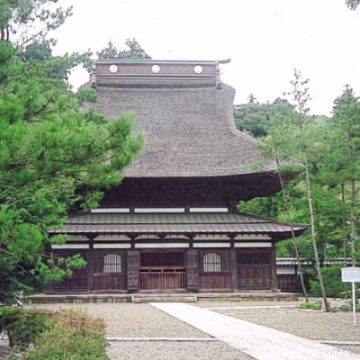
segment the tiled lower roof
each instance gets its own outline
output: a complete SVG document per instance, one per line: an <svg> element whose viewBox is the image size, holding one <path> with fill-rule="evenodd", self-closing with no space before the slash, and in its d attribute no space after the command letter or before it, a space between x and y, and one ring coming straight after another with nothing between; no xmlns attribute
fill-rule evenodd
<svg viewBox="0 0 360 360"><path fill-rule="evenodd" d="M278 234L282 238L286 238L291 236L291 225L262 217L244 214L222 213L165 213L137 214L110 213L90 213L85 215L71 216L66 223L63 228L52 231L52 233L61 233L78 234L82 233L121 234L129 234L133 233L140 234L181 234L200 233L207 234L211 233L216 234L225 234L229 233L238 234ZM299 224L293 224L293 230L298 237L306 230L307 226Z"/></svg>

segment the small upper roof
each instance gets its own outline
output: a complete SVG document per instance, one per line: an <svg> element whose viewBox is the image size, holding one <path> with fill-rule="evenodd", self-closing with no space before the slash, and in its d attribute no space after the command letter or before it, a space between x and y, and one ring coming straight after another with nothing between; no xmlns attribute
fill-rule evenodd
<svg viewBox="0 0 360 360"><path fill-rule="evenodd" d="M99 64L190 64L190 65L194 64L198 65L207 64L213 65L230 63L231 59L215 60L164 60L144 59L101 59L95 61L95 66Z"/></svg>
<svg viewBox="0 0 360 360"><path fill-rule="evenodd" d="M154 60L134 61L107 60L96 62L92 82L98 94L98 102L86 104L88 108L92 108L111 118L118 118L124 113L133 113L135 116L134 131L144 131L146 140L143 154L138 157L126 171L125 177L132 178L205 177L239 175L269 172L276 170L276 165L272 159L265 158L260 149L256 140L236 129L233 116L233 101L236 90L220 81L218 65L222 61L158 61Z"/></svg>

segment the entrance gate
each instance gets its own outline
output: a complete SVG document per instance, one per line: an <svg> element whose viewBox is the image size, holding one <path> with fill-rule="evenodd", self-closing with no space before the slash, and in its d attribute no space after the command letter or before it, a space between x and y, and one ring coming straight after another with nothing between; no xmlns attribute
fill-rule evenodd
<svg viewBox="0 0 360 360"><path fill-rule="evenodd" d="M184 252L167 252L142 252L140 256L140 289L145 290L160 289L186 289L186 272Z"/></svg>

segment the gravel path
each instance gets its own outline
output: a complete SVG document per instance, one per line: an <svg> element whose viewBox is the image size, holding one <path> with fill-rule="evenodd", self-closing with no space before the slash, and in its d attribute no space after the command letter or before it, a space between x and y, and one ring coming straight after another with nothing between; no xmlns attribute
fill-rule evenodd
<svg viewBox="0 0 360 360"><path fill-rule="evenodd" d="M114 337L177 337L183 338L192 337L197 338L210 336L158 310L147 304L140 304L124 303L114 304L102 303L100 304L82 304L76 305L68 304L46 305L37 305L36 307L51 309L78 308L86 311L93 316L103 318L107 326L107 336Z"/></svg>
<svg viewBox="0 0 360 360"><path fill-rule="evenodd" d="M353 353L344 351L331 346L318 343L304 338L239 319L202 308L187 304L181 303L154 303L153 306L205 332L254 357L259 360L287 360L291 359L296 360L360 360L360 356Z"/></svg>
<svg viewBox="0 0 360 360"><path fill-rule="evenodd" d="M299 336L314 340L360 341L360 324L354 327L352 324L352 316L350 312L344 313L327 313L319 311L309 310L295 309L258 309L244 310L238 309L234 310L217 310L218 312L258 324L273 328Z"/></svg>
<svg viewBox="0 0 360 360"><path fill-rule="evenodd" d="M313 340L352 341L360 341L360 324L354 327L352 324L352 316L351 312L326 313L321 311L305 310L294 308L272 308L266 309L262 308L254 309L246 309L246 307L268 305L278 305L282 306L297 304L293 302L270 303L258 302L235 302L231 303L225 302L219 302L215 303L209 302L207 303L199 303L198 306L208 308L227 308L219 310L214 309L214 311L240 319L286 332L295 335ZM360 354L360 346L337 345L338 348L354 352ZM244 307L244 309L239 309L239 307Z"/></svg>
<svg viewBox="0 0 360 360"><path fill-rule="evenodd" d="M109 346L108 352L111 359L116 360L196 360L253 360L253 358L234 348L220 341L218 342L207 343L199 342L174 343L164 342L157 342L151 343L147 342L125 343L120 343L112 342Z"/></svg>
<svg viewBox="0 0 360 360"><path fill-rule="evenodd" d="M107 322L107 337L127 337L132 338L137 337L160 338L158 337L175 338L210 338L210 336L191 326L147 304L136 304L126 303L112 304L104 303L102 304L79 304L79 305L67 304L32 305L33 307L51 309L61 309L76 308L87 311L90 315L101 317ZM119 342L115 341L110 341L108 347L108 353L111 360L228 360L253 360L253 358L234 348L220 341L212 342L201 342L197 341L179 342L172 342L160 341L150 342L146 341L130 342L123 341Z"/></svg>

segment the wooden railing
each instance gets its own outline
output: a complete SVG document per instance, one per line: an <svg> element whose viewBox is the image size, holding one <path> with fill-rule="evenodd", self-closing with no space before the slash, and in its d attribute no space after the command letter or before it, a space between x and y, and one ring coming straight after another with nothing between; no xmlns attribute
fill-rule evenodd
<svg viewBox="0 0 360 360"><path fill-rule="evenodd" d="M150 289L186 289L186 274L185 270L179 269L167 269L151 270L147 269L140 271L140 288L145 290Z"/></svg>

